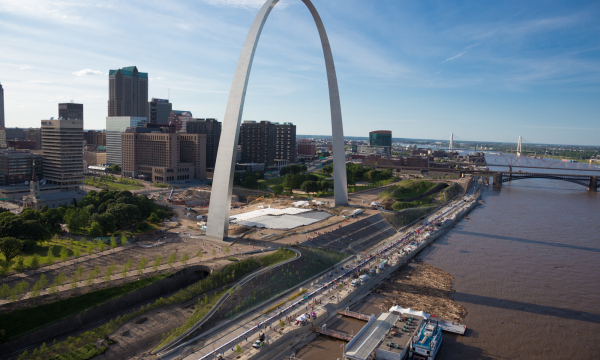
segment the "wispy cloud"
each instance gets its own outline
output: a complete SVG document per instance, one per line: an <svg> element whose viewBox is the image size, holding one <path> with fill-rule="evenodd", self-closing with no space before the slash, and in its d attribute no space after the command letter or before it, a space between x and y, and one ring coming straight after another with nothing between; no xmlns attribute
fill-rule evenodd
<svg viewBox="0 0 600 360"><path fill-rule="evenodd" d="M79 76L79 77L87 75L101 75L103 74L101 71L89 69L85 69L75 72L73 72L73 74Z"/></svg>
<svg viewBox="0 0 600 360"><path fill-rule="evenodd" d="M30 66L24 65L25 66L20 66L20 68L18 69L22 70L26 69L30 69Z"/></svg>
<svg viewBox="0 0 600 360"><path fill-rule="evenodd" d="M445 62L454 60L459 58L468 52L468 50L481 44L480 42L466 47L465 47L462 52L443 61L439 64L445 63Z"/></svg>

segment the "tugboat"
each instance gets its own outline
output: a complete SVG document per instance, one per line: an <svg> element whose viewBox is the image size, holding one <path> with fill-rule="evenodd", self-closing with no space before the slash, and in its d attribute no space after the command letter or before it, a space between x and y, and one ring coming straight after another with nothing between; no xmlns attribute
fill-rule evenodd
<svg viewBox="0 0 600 360"><path fill-rule="evenodd" d="M411 341L409 353L409 358L416 360L434 360L441 345L442 341L442 330L437 321L429 320L423 323L417 333Z"/></svg>

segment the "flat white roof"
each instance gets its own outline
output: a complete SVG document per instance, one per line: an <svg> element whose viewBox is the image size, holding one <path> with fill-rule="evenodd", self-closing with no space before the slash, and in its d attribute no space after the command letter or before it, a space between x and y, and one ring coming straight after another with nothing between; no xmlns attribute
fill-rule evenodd
<svg viewBox="0 0 600 360"><path fill-rule="evenodd" d="M380 344L385 335L398 320L400 316L389 313L383 313L370 325L364 332L360 333L359 337L354 339L350 346L345 351L344 355L352 359L362 360L366 360Z"/></svg>

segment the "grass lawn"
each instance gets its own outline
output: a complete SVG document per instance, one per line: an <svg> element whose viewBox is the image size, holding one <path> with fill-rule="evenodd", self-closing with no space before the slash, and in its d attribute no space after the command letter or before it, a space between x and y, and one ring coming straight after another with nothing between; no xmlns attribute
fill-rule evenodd
<svg viewBox="0 0 600 360"><path fill-rule="evenodd" d="M140 189L144 187L140 185L121 184L123 183L104 181L99 181L88 179L83 181L85 185L93 186L99 188L111 190L131 190Z"/></svg>
<svg viewBox="0 0 600 360"><path fill-rule="evenodd" d="M397 200L400 200L413 197L418 196L428 191L437 185L436 184L428 181L423 181L405 180L401 182L386 189L386 190L379 194L381 198L386 199L392 197Z"/></svg>
<svg viewBox="0 0 600 360"><path fill-rule="evenodd" d="M151 284L161 279L165 278L168 274L161 275L130 282L119 286L93 291L82 295L30 308L13 311L8 313L0 314L0 325L5 332L6 339L22 335L39 327L53 323L59 320L76 314L104 303Z"/></svg>
<svg viewBox="0 0 600 360"><path fill-rule="evenodd" d="M120 237L123 233L124 234L128 237L130 237L134 235L138 235L150 232L155 231L161 228L162 224L156 224L147 222L148 225L149 226L142 230L137 230L137 226L133 226L129 229L120 231L115 234L116 237Z"/></svg>
<svg viewBox="0 0 600 360"><path fill-rule="evenodd" d="M79 246L80 252L80 256L88 255L87 250L87 245L91 243L93 246L93 253L100 251L96 242L88 241L81 241L66 239L52 239L48 241L37 243L34 247L23 252L21 254L11 261L11 265L10 269L16 270L17 259L22 256L24 260L25 270L31 269L31 262L36 253L39 257L40 266L45 266L48 262L48 251L51 245L53 248L52 254L54 259L53 263L57 263L62 261L60 257L60 252L63 247L67 248L68 258L69 259L74 256L75 248ZM0 254L0 261L4 262L5 258L3 254ZM117 236L117 244L120 244L120 240ZM106 249L111 248L107 244Z"/></svg>

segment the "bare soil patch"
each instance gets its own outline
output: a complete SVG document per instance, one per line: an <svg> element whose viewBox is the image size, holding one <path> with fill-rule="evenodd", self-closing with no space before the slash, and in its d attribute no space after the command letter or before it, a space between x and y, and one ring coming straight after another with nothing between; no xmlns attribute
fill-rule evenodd
<svg viewBox="0 0 600 360"><path fill-rule="evenodd" d="M423 262L416 261L410 263L403 268L399 269L390 279L379 286L376 290L378 294L384 296L382 309L387 309L395 305L431 314L444 320L462 322L467 314L466 308L451 298L454 276L438 268Z"/></svg>

